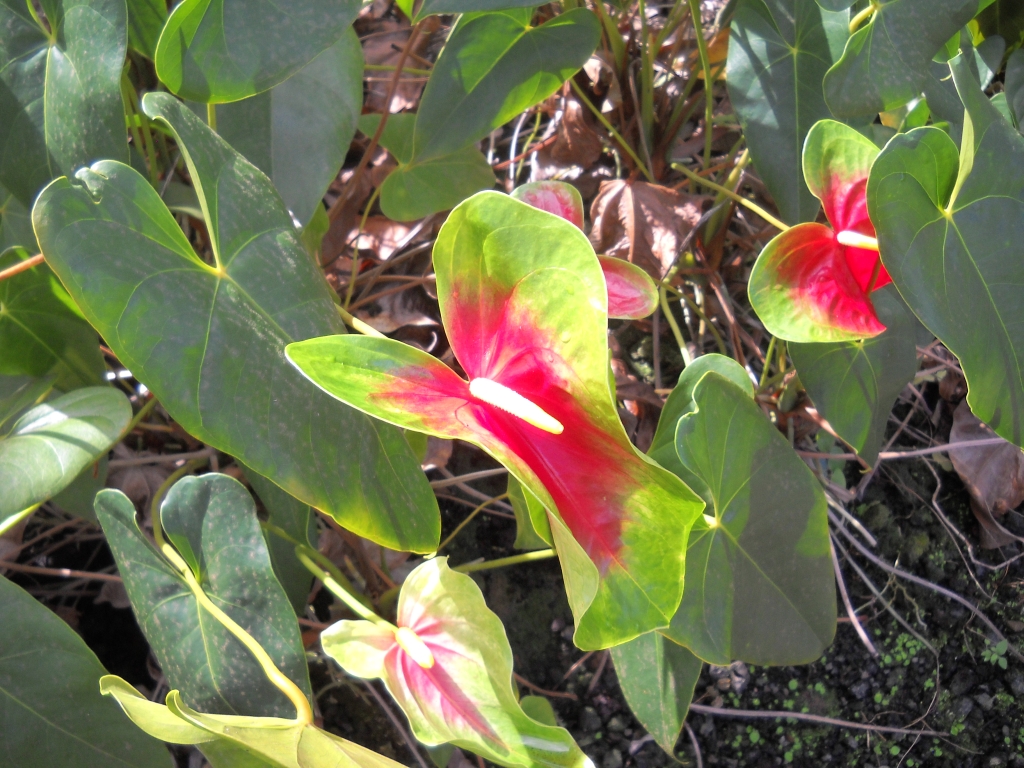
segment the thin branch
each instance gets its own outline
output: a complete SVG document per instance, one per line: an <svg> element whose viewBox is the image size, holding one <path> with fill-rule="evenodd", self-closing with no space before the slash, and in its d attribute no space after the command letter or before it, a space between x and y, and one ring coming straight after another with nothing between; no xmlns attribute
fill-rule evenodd
<svg viewBox="0 0 1024 768"><path fill-rule="evenodd" d="M843 603L850 619L850 621L862 642L874 658L880 654L873 644L863 627L851 603L842 573L839 561L834 546L830 546L830 552L836 579Z"/></svg>
<svg viewBox="0 0 1024 768"><path fill-rule="evenodd" d="M4 270L0 271L0 282L30 269L44 262L44 256L40 253L22 261Z"/></svg>
<svg viewBox="0 0 1024 768"><path fill-rule="evenodd" d="M723 708L691 703L689 709L694 712L715 716L730 717L741 719L781 719L790 718L800 721L840 727L855 730L864 730L876 732L948 738L951 734L929 730L917 730L893 727L879 726L867 723L860 723L806 713L801 713L786 711L767 711Z"/></svg>
<svg viewBox="0 0 1024 768"><path fill-rule="evenodd" d="M7 569L12 571L61 578L77 578L87 580L115 582L123 581L119 575L60 568L50 568L0 561L0 571Z"/></svg>

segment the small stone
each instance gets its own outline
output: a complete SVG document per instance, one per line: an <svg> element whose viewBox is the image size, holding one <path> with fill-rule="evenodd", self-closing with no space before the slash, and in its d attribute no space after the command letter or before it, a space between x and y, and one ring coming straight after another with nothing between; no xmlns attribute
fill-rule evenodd
<svg viewBox="0 0 1024 768"><path fill-rule="evenodd" d="M866 698L870 689L870 684L866 681L862 681L850 687L850 692L857 700L862 700Z"/></svg>
<svg viewBox="0 0 1024 768"><path fill-rule="evenodd" d="M1024 673L1015 670L1009 677L1008 683L1012 692L1017 696L1024 696Z"/></svg>
<svg viewBox="0 0 1024 768"><path fill-rule="evenodd" d="M621 752L617 749L612 749L606 754L602 763L602 768L622 768L623 764L623 757Z"/></svg>
<svg viewBox="0 0 1024 768"><path fill-rule="evenodd" d="M563 619L559 618L555 618L552 622L550 628L553 633L558 633L562 631L565 627L565 623Z"/></svg>
<svg viewBox="0 0 1024 768"><path fill-rule="evenodd" d="M715 684L717 689L720 691L726 691L730 689L732 685L730 677L723 677L718 679Z"/></svg>
<svg viewBox="0 0 1024 768"><path fill-rule="evenodd" d="M1006 765L1006 761L1004 757L1000 755L993 755L988 757L985 764L989 768L1000 768Z"/></svg>
<svg viewBox="0 0 1024 768"><path fill-rule="evenodd" d="M589 706L584 708L580 716L579 725L580 729L587 733L595 733L601 729L602 723L600 716L594 708Z"/></svg>
<svg viewBox="0 0 1024 768"><path fill-rule="evenodd" d="M957 717L964 720L973 710L975 706L974 700L964 697L958 700L954 708L954 712Z"/></svg>
<svg viewBox="0 0 1024 768"><path fill-rule="evenodd" d="M741 661L736 661L731 664L729 668L730 672L730 677L732 690L738 694L742 694L749 684L751 676L747 665Z"/></svg>
<svg viewBox="0 0 1024 768"><path fill-rule="evenodd" d="M729 676L730 672L729 667L725 666L709 665L708 672L712 679L718 680Z"/></svg>
<svg viewBox="0 0 1024 768"><path fill-rule="evenodd" d="M974 699L984 711L988 712L992 710L994 702L994 698L988 694L982 693L975 696Z"/></svg>
<svg viewBox="0 0 1024 768"><path fill-rule="evenodd" d="M625 730L626 725L622 717L615 715L608 721L607 725L608 731L619 733Z"/></svg>
<svg viewBox="0 0 1024 768"><path fill-rule="evenodd" d="M968 692L974 685L976 681L974 675L970 669L964 668L958 671L953 677L950 683L950 692L955 696L961 696Z"/></svg>

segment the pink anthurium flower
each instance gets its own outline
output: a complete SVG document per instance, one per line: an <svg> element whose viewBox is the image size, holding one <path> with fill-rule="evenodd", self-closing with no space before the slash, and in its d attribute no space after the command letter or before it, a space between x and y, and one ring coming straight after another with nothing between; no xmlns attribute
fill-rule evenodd
<svg viewBox="0 0 1024 768"><path fill-rule="evenodd" d="M646 271L622 259L601 255L597 255L605 278L608 295L608 314L610 318L631 319L641 319L653 313L658 303L657 287ZM584 220L584 210L582 198L578 190L570 184L557 181L540 181L526 184L516 188L510 195L538 209L557 215L582 229Z"/></svg>
<svg viewBox="0 0 1024 768"><path fill-rule="evenodd" d="M428 745L452 743L502 765L516 767L593 768L593 764L565 729L536 722L522 710L512 683L512 654L501 620L488 608L474 580L449 568L444 556L420 564L403 583L399 599L395 627L383 622L341 620L320 635L324 651L352 675L367 679L380 678L405 714L417 739Z"/></svg>
<svg viewBox="0 0 1024 768"><path fill-rule="evenodd" d="M875 232L867 211L866 188L870 167L880 150L868 139L849 126L830 120L816 122L807 136L803 156L804 174L809 188L821 201L831 227L816 223L801 223L776 236L762 251L751 274L748 289L751 303L767 330L782 339L799 342L843 341L875 336L886 330L876 313L869 294L892 281L881 262Z"/></svg>
<svg viewBox="0 0 1024 768"><path fill-rule="evenodd" d="M475 443L501 462L547 508L576 620L576 644L583 648L606 648L668 624L681 598L685 541L704 504L679 479L633 448L621 425L610 383L607 343L607 295L601 269L587 238L575 225L499 193L482 192L458 205L440 231L433 254L442 323L466 379L420 349L389 339L350 335L327 337L288 345L286 355L315 384L341 400L380 419L412 430Z"/></svg>

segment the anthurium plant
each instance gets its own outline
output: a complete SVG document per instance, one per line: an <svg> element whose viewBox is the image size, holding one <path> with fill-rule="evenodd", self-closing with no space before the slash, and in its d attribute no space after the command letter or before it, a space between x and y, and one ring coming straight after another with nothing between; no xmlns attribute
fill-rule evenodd
<svg viewBox="0 0 1024 768"><path fill-rule="evenodd" d="M725 4L712 31L695 0L665 6L570 0L540 6L520 0L402 0L385 8L349 0L181 0L0 0L0 573L0 766L169 766L166 745L199 751L214 768L390 768L397 761L329 730L316 680L373 692L418 759L422 745L442 768L456 748L509 768L594 768L592 741L578 743L545 701L521 696L512 639L476 572L557 560L575 648L610 662L638 722L673 756L703 664L797 665L818 660L836 635L838 557L830 536L830 505L847 484L835 457L855 462L869 480L891 430L893 402L919 373L918 350L964 377L968 407L1000 437L1024 448L1024 113L1024 48L992 32L993 0L742 0ZM80 517L103 539L102 580L121 587L166 689L111 676L74 630L26 591L32 578L82 575L37 555L35 526ZM469 522L500 501L517 553L464 562L449 545ZM445 467L454 449L486 468L455 476ZM495 474L508 492L491 497L466 484ZM751 172L763 181L759 203L739 190ZM114 470L152 469L133 485ZM623 337L646 340L623 355ZM399 298L414 285L420 304Z"/></svg>

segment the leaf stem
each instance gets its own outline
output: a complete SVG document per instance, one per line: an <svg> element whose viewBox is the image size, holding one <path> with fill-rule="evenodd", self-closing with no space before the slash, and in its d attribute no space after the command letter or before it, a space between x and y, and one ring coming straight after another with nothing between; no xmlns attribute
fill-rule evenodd
<svg viewBox="0 0 1024 768"><path fill-rule="evenodd" d="M713 133L712 129L714 104L713 97L713 82L709 56L706 41L703 34L701 16L700 0L688 0L692 20L697 41L699 56L704 77L705 105L705 141L703 163L704 168L710 165Z"/></svg>
<svg viewBox="0 0 1024 768"><path fill-rule="evenodd" d="M153 396L142 406L129 423L122 434L121 439L129 435L154 408L158 404L158 400Z"/></svg>
<svg viewBox="0 0 1024 768"><path fill-rule="evenodd" d="M42 503L37 503L20 512L12 514L0 522L0 536L2 536L16 526L21 522L26 519L40 507Z"/></svg>
<svg viewBox="0 0 1024 768"><path fill-rule="evenodd" d="M507 492L493 498L484 501L471 511L471 512L455 529L437 548L438 553L455 538L468 523L472 521L485 507L494 502L508 498Z"/></svg>
<svg viewBox="0 0 1024 768"><path fill-rule="evenodd" d="M768 381L772 356L777 342L777 337L771 335L765 358L764 366L761 374L758 386L758 392L764 392Z"/></svg>
<svg viewBox="0 0 1024 768"><path fill-rule="evenodd" d="M378 331L363 321L356 317L341 305L336 305L338 311L345 323L361 334L381 338L386 338L385 334Z"/></svg>
<svg viewBox="0 0 1024 768"><path fill-rule="evenodd" d="M854 34L865 21L874 15L877 10L876 4L872 1L867 7L863 9L852 18L849 24L849 33L850 35Z"/></svg>
<svg viewBox="0 0 1024 768"><path fill-rule="evenodd" d="M398 627L379 616L359 600L357 596L348 590L329 573L320 567L303 551L301 547L296 547L296 556L309 571L324 584L327 589L362 619L369 621L380 627L397 633Z"/></svg>
<svg viewBox="0 0 1024 768"><path fill-rule="evenodd" d="M369 213L380 194L380 187L376 187L364 209L357 232L356 240L353 248L352 263L349 282L346 291L343 307L347 310L351 303L353 297L354 289L358 276L360 261L358 254L358 241L364 230Z"/></svg>
<svg viewBox="0 0 1024 768"><path fill-rule="evenodd" d="M663 282L659 287L659 298L662 311L665 316L675 338L684 362L684 368L693 362L693 358L687 346L678 323L671 311L667 295L666 286Z"/></svg>
<svg viewBox="0 0 1024 768"><path fill-rule="evenodd" d="M40 253L19 262L10 267L0 271L0 282L35 267L44 262L44 256Z"/></svg>
<svg viewBox="0 0 1024 768"><path fill-rule="evenodd" d="M454 567L452 570L462 573L469 573L481 571L552 558L557 556L557 552L553 549L543 549L488 561L476 563L470 563Z"/></svg>
<svg viewBox="0 0 1024 768"><path fill-rule="evenodd" d="M152 499L150 509L150 517L154 538L158 548L162 551L166 543L163 534L160 518L160 507L166 494L172 485L180 478L208 461L208 458L191 459L171 474L158 488Z"/></svg>
<svg viewBox="0 0 1024 768"><path fill-rule="evenodd" d="M211 102L206 105L208 127L215 132L217 131L217 127L216 104Z"/></svg>
<svg viewBox="0 0 1024 768"><path fill-rule="evenodd" d="M755 213L770 224L781 231L787 231L790 227L766 211L758 205L735 192L702 177L680 163L672 163L672 167L685 175L692 181L696 182L724 195Z"/></svg>
<svg viewBox="0 0 1024 768"><path fill-rule="evenodd" d="M581 102L586 105L612 137L625 151L648 180L653 183L655 180L651 172L632 148L599 110L590 101L583 92L573 78L569 80L573 90Z"/></svg>

